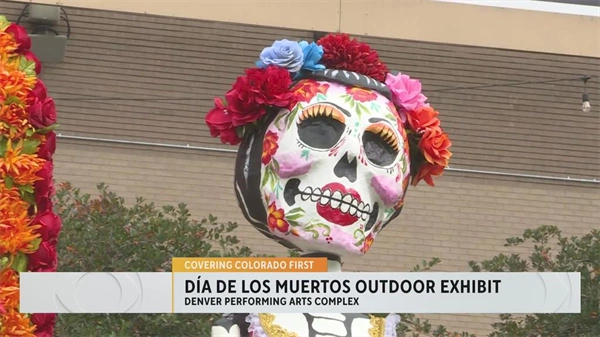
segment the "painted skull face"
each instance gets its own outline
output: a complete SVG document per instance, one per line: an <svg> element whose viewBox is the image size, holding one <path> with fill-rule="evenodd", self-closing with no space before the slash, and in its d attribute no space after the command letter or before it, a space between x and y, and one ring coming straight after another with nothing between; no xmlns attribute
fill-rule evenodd
<svg viewBox="0 0 600 337"><path fill-rule="evenodd" d="M330 81L304 79L297 83L294 90L300 101L290 110L284 109L271 119L264 129L245 140L240 148L236 172L236 191L245 217L265 234L291 248L298 248L305 252L326 252L341 256L350 254L361 255L367 252L379 231L400 213L407 185L410 178L407 137L400 123L396 109L389 99L377 91Z"/></svg>

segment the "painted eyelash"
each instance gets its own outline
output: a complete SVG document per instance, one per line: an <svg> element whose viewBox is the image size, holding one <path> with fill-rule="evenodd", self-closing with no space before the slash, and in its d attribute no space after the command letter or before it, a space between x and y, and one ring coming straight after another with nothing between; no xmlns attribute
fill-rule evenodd
<svg viewBox="0 0 600 337"><path fill-rule="evenodd" d="M307 147L298 140L295 142L297 142L297 146L302 149L304 149Z"/></svg>
<svg viewBox="0 0 600 337"><path fill-rule="evenodd" d="M394 149L394 151L398 152L400 147L398 138L393 131L389 126L382 123L378 123L376 124L372 124L365 130L373 133L377 135L389 145Z"/></svg>
<svg viewBox="0 0 600 337"><path fill-rule="evenodd" d="M304 109L301 114L298 120L298 124L310 118L318 117L322 116L331 118L336 120L342 123L345 123L345 118L342 112L333 106L328 104L314 104Z"/></svg>

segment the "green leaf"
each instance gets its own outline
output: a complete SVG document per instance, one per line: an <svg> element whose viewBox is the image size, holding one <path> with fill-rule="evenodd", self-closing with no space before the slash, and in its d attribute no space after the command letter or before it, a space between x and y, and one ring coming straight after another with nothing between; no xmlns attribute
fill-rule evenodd
<svg viewBox="0 0 600 337"><path fill-rule="evenodd" d="M25 192L21 191L21 197L27 202L32 205L35 205L35 197L33 193Z"/></svg>
<svg viewBox="0 0 600 337"><path fill-rule="evenodd" d="M10 25L10 23L4 15L0 15L0 30L3 30Z"/></svg>
<svg viewBox="0 0 600 337"><path fill-rule="evenodd" d="M35 139L27 138L23 143L23 148L21 152L23 154L33 154L37 152L37 149L41 142L39 140Z"/></svg>
<svg viewBox="0 0 600 337"><path fill-rule="evenodd" d="M307 161L309 158L309 156L310 150L305 148L305 149L302 150L301 154L301 158L305 158Z"/></svg>
<svg viewBox="0 0 600 337"><path fill-rule="evenodd" d="M265 173L261 182L261 187L263 187L267 185L269 181L270 176L269 171L270 164L265 169Z"/></svg>
<svg viewBox="0 0 600 337"><path fill-rule="evenodd" d="M286 117L286 129L289 129L294 121L297 114L300 109L301 104L298 104Z"/></svg>
<svg viewBox="0 0 600 337"><path fill-rule="evenodd" d="M271 163L273 166L273 173L275 173L279 172L279 165L278 161L274 158L273 157Z"/></svg>
<svg viewBox="0 0 600 337"><path fill-rule="evenodd" d="M380 106L374 101L372 102L371 102L370 106L371 110L378 112L380 111ZM393 119L393 116L392 117Z"/></svg>
<svg viewBox="0 0 600 337"><path fill-rule="evenodd" d="M292 227L296 227L300 226L300 224L294 220L287 220L287 221Z"/></svg>
<svg viewBox="0 0 600 337"><path fill-rule="evenodd" d="M295 207L297 208L294 208L287 212L288 215L298 213L304 214L304 210L300 207Z"/></svg>
<svg viewBox="0 0 600 337"><path fill-rule="evenodd" d="M8 139L3 137L0 137L0 157L4 157L4 156L6 152L7 147Z"/></svg>
<svg viewBox="0 0 600 337"><path fill-rule="evenodd" d="M14 181L12 177L10 176L6 176L4 180L6 188L11 189L14 185Z"/></svg>
<svg viewBox="0 0 600 337"><path fill-rule="evenodd" d="M20 70L24 72L26 76L31 77L36 76L35 67L35 62L33 61L28 60L25 56L21 56L19 62L20 67L19 65Z"/></svg>
<svg viewBox="0 0 600 337"><path fill-rule="evenodd" d="M55 124L39 129L36 130L35 133L40 134L45 134L49 133L49 132L54 130L59 127L59 124Z"/></svg>
<svg viewBox="0 0 600 337"><path fill-rule="evenodd" d="M27 270L28 263L28 259L27 255L23 253L18 253L20 254L16 255L11 266L11 268L19 272L26 272Z"/></svg>
<svg viewBox="0 0 600 337"><path fill-rule="evenodd" d="M29 128L26 131L26 136L29 137L34 136L32 135L36 132L33 129Z"/></svg>
<svg viewBox="0 0 600 337"><path fill-rule="evenodd" d="M321 93L318 93L316 97L317 97L317 101L324 101L328 98L326 96Z"/></svg>
<svg viewBox="0 0 600 337"><path fill-rule="evenodd" d="M325 236L329 236L331 234L331 230L330 226L321 223L317 223L316 225L315 223L315 227L322 228L324 229L323 234Z"/></svg>
<svg viewBox="0 0 600 337"><path fill-rule="evenodd" d="M286 215L286 220L290 220L295 221L302 217L303 215L304 214L297 213L296 214L288 215Z"/></svg>
<svg viewBox="0 0 600 337"><path fill-rule="evenodd" d="M9 260L8 256L2 256L0 259L0 270L4 269L4 267L8 264Z"/></svg>
<svg viewBox="0 0 600 337"><path fill-rule="evenodd" d="M312 233L312 235L313 239L317 239L319 236L319 235L318 231L314 230L310 230L305 227L304 229L306 233L307 232Z"/></svg>
<svg viewBox="0 0 600 337"><path fill-rule="evenodd" d="M32 185L21 185L20 187L19 185L19 190L23 193L34 193L34 190Z"/></svg>
<svg viewBox="0 0 600 337"><path fill-rule="evenodd" d="M18 97L12 95L5 98L4 103L5 105L9 105L14 103L15 104L21 104L21 102Z"/></svg>
<svg viewBox="0 0 600 337"><path fill-rule="evenodd" d="M283 128L280 127L280 121L288 114L282 113L284 114L280 114L275 118L274 123L278 130L283 131ZM285 126L284 127L285 129Z"/></svg>
<svg viewBox="0 0 600 337"><path fill-rule="evenodd" d="M35 239L34 239L31 243L33 247L33 251L37 251L38 250L40 245L42 241L42 239L41 238L37 238Z"/></svg>

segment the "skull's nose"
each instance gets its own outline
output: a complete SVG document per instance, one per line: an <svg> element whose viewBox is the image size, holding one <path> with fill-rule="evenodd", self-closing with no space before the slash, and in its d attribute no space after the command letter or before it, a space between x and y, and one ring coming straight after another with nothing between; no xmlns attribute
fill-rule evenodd
<svg viewBox="0 0 600 337"><path fill-rule="evenodd" d="M354 183L357 178L357 159L358 158L354 157L350 160L348 153L345 153L340 159L334 168L334 174L339 178L347 178L350 182Z"/></svg>

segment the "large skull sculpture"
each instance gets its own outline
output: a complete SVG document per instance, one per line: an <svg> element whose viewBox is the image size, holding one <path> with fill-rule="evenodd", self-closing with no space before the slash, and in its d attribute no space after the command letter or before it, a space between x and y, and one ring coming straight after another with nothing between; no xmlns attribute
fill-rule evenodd
<svg viewBox="0 0 600 337"><path fill-rule="evenodd" d="M325 70L298 81L293 89L300 100L291 110L283 109L271 117L264 126L245 138L239 149L235 174L236 194L245 217L261 232L290 248L297 248L306 253L317 252L331 253L339 256L351 254L365 254L380 230L400 213L405 193L410 177L410 165L407 138L403 127L399 125L398 114L385 85L365 76L347 71Z"/></svg>

